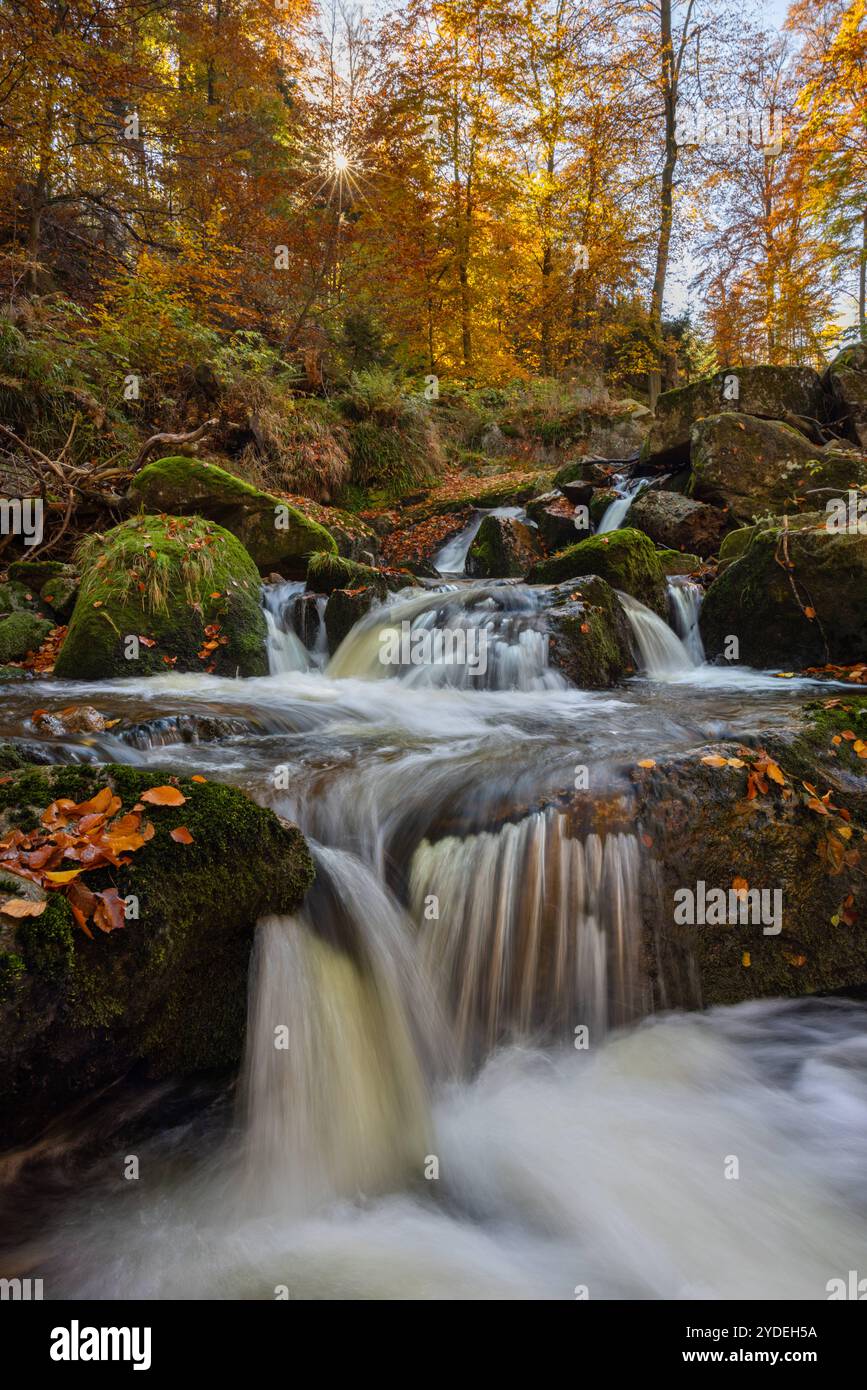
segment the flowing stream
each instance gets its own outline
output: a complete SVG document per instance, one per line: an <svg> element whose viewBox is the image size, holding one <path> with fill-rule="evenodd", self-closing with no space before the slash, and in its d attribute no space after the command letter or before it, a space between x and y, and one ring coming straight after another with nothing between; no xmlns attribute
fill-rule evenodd
<svg viewBox="0 0 867 1390"><path fill-rule="evenodd" d="M625 598L640 674L612 692L579 692L551 668L540 593L515 583L457 583L398 595L360 621L328 661L318 624L300 641L311 610L296 584L266 590L270 676L246 681L178 674L89 685L41 682L3 692L0 737L16 737L50 760L119 761L231 780L303 827L316 860L317 880L298 916L260 921L251 966L247 1048L239 1080L195 1120L175 1117L136 1148L143 1179L131 1184L119 1178L126 1146L72 1182L63 1156L77 1125L59 1126L37 1198L27 1184L7 1225L4 1267L43 1276L52 1296L218 1298L461 1298L597 1298L824 1298L827 1281L863 1264L867 1217L862 1161L867 1130L866 1009L844 1000L770 1001L701 1013L667 1012L642 972L641 891L653 859L626 813L629 768L640 758L687 752L712 739L783 727L815 687L763 673L705 666L697 630L698 585L671 584L672 626ZM380 661L384 631L397 624L424 641L446 630L485 646L485 670ZM32 710L88 702L123 722L109 733L51 739L32 727ZM0 1182L25 1166L26 1154L0 1160ZM730 1155L740 1162L738 1182L723 1177ZM576 794L576 769L586 770L588 790Z"/></svg>

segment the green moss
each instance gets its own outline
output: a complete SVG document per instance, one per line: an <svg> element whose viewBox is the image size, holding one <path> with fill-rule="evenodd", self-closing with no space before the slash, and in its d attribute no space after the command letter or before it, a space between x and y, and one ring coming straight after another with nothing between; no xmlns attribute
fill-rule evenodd
<svg viewBox="0 0 867 1390"><path fill-rule="evenodd" d="M125 926L107 935L94 928L92 940L74 925L65 896L53 893L42 916L17 923L12 949L23 960L13 1013L0 1015L0 1046L9 1060L0 1078L0 1099L13 1095L62 1098L122 1074L138 1060L152 1077L236 1064L241 1055L246 1019L246 979L255 923L264 914L295 912L313 879L313 864L300 832L232 787L215 782L195 783L180 775L111 765L46 768L42 803L66 795L79 800L110 784L129 811L146 789L171 779L187 799L180 807L149 806L147 813L156 833L123 867L88 873L86 882L96 892L113 885L129 906ZM36 785L30 769L15 774L2 788L6 802L4 825L27 822ZM183 825L193 838L190 844L176 843L170 833Z"/></svg>
<svg viewBox="0 0 867 1390"><path fill-rule="evenodd" d="M250 676L267 673L266 628L260 605L260 581L255 565L237 539L224 529L203 519L144 516L125 522L102 537L84 553L84 574L66 638L55 665L56 675L70 680L163 673L170 669L200 672L214 664L217 674ZM208 638L204 628L219 624L219 637L228 638L204 658L198 656ZM155 645L139 644L135 659L127 659L128 637L145 637Z"/></svg>
<svg viewBox="0 0 867 1390"><path fill-rule="evenodd" d="M610 687L633 670L629 624L622 607L610 585L597 576L591 575L565 587L559 592L548 614L552 662L578 687L584 689L602 689Z"/></svg>
<svg viewBox="0 0 867 1390"><path fill-rule="evenodd" d="M664 573L653 544L646 535L631 528L625 528L583 540L534 565L528 577L528 582L544 584L555 583L589 574L597 574L615 589L630 594L662 616L667 613L667 590Z"/></svg>
<svg viewBox="0 0 867 1390"><path fill-rule="evenodd" d="M23 959L17 954L5 951L0 953L0 1002L4 1001L9 997L14 994L21 977L24 973L25 967Z"/></svg>
<svg viewBox="0 0 867 1390"><path fill-rule="evenodd" d="M23 659L29 653L38 649L52 629L52 623L30 612L18 611L10 614L0 622L0 664Z"/></svg>
<svg viewBox="0 0 867 1390"><path fill-rule="evenodd" d="M183 457L169 457L149 463L133 480L131 490L146 508L176 515L196 514L218 523L240 540L262 573L276 571L295 578L303 574L308 556L315 551L337 552L336 542L325 527L281 498L262 491L223 469L200 460Z"/></svg>
<svg viewBox="0 0 867 1390"><path fill-rule="evenodd" d="M689 574L701 568L703 561L699 556L665 548L661 548L657 553L661 565L666 575L674 575Z"/></svg>
<svg viewBox="0 0 867 1390"><path fill-rule="evenodd" d="M16 581L0 584L0 615L12 613L18 611L35 611L37 605L35 594L29 585Z"/></svg>
<svg viewBox="0 0 867 1390"><path fill-rule="evenodd" d="M8 573L11 580L19 581L23 584L33 589L39 589L48 580L66 572L70 568L61 561L49 560L21 560L12 562L8 568Z"/></svg>
<svg viewBox="0 0 867 1390"><path fill-rule="evenodd" d="M308 566L306 585L307 592L329 594L338 589L353 589L365 586L372 586L383 598L387 588L384 578L377 569L331 554L319 554L311 556Z"/></svg>

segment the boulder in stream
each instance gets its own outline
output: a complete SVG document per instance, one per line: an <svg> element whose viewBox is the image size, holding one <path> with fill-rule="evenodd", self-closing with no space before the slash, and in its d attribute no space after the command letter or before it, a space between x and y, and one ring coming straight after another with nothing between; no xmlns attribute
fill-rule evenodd
<svg viewBox="0 0 867 1390"><path fill-rule="evenodd" d="M19 610L10 613L4 618L0 619L0 665L22 660L30 653L37 651L52 630L53 626L52 622L30 611Z"/></svg>
<svg viewBox="0 0 867 1390"><path fill-rule="evenodd" d="M37 827L47 807L61 797L79 805L109 786L121 803L117 815L130 814L148 789L169 783L183 800L179 805L148 804L145 809L154 836L132 852L117 854L121 864L84 872L80 881L93 893L114 889L125 905L122 921L108 932L91 919L89 938L76 922L65 885L49 893L41 915L16 917L0 913L0 1023L2 1139L12 1141L30 1135L73 1099L121 1078L135 1066L143 1077L177 1077L239 1063L245 1035L248 965L257 919L265 914L294 912L313 880L313 864L300 831L230 786L121 766L55 766L12 770L0 788L0 836ZM0 866L0 902L29 895L45 900L45 891Z"/></svg>
<svg viewBox="0 0 867 1390"><path fill-rule="evenodd" d="M711 416L696 423L692 431L690 497L728 509L735 521L748 522L757 516L814 509L832 495L841 494L867 480L867 462L844 443L818 447L797 430L778 422L725 413Z"/></svg>
<svg viewBox="0 0 867 1390"><path fill-rule="evenodd" d="M522 577L538 557L541 549L537 533L531 528L514 518L489 515L484 518L467 556L465 571L468 576L482 578Z"/></svg>
<svg viewBox="0 0 867 1390"><path fill-rule="evenodd" d="M169 513L176 516L195 514L218 523L240 540L262 573L274 571L288 578L302 578L305 572L309 555L315 551L337 553L337 544L326 528L280 498L261 491L223 469L199 459L179 456L160 459L146 465L134 478L131 485L131 496L148 511Z"/></svg>
<svg viewBox="0 0 867 1390"><path fill-rule="evenodd" d="M535 564L528 577L528 582L535 584L555 584L593 574L600 576L614 589L628 593L662 617L667 617L668 603L665 575L652 542L645 534L630 527L587 538Z"/></svg>
<svg viewBox="0 0 867 1390"><path fill-rule="evenodd" d="M267 674L266 625L260 602L259 572L244 548L232 533L199 517L139 516L85 542L82 552L83 577L66 638L55 662L55 675L65 679L96 680L113 677L157 674L173 670L247 676Z"/></svg>
<svg viewBox="0 0 867 1390"><path fill-rule="evenodd" d="M629 511L629 524L645 533L657 544L670 550L683 551L706 558L717 553L722 539L731 524L729 516L720 508L692 500L678 493L647 490L633 502Z"/></svg>
<svg viewBox="0 0 867 1390"><path fill-rule="evenodd" d="M792 670L832 663L849 665L867 658L867 534L829 532L824 514L816 514L812 525L791 529L777 520L754 526L740 558L729 564L707 591L700 618L700 629L709 659L724 654L728 637L737 636L740 662L757 667L779 666Z"/></svg>
<svg viewBox="0 0 867 1390"><path fill-rule="evenodd" d="M690 756L663 760L635 770L636 810L653 868L646 885L647 959L660 1006L737 1004L749 999L847 990L867 985L867 858L862 850L867 826L867 763L842 736L844 730L867 732L867 699L844 696L828 710L823 702L808 707L798 727L769 737L761 747L751 734L746 747L735 741L696 750ZM711 890L723 890L729 919L718 923L709 907Z"/></svg>
<svg viewBox="0 0 867 1390"><path fill-rule="evenodd" d="M688 460L692 427L698 420L727 411L776 420L786 420L792 417L821 420L826 406L819 375L809 367L760 366L727 368L688 385L662 393L657 400L654 422L642 446L641 463L651 468Z"/></svg>
<svg viewBox="0 0 867 1390"><path fill-rule="evenodd" d="M530 500L526 505L527 515L536 525L543 542L549 550L556 550L569 544L590 531L589 512L584 513L587 525L576 526L576 506L564 493L555 490ZM588 494L585 501L589 502L592 489L588 484L580 484L580 489ZM576 486L567 483L567 488Z"/></svg>
<svg viewBox="0 0 867 1390"><path fill-rule="evenodd" d="M579 580L562 585L552 593L547 615L550 636L549 657L552 666L559 670L576 686L583 689L607 689L634 671L630 625L622 606L610 585L597 575L588 575Z"/></svg>

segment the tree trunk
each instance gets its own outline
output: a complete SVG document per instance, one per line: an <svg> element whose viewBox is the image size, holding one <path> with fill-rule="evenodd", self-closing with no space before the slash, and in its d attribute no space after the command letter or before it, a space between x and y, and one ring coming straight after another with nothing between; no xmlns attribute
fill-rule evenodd
<svg viewBox="0 0 867 1390"><path fill-rule="evenodd" d="M661 49L665 126L665 156L662 173L660 201L660 224L651 301L651 324L661 342L662 330L662 314L673 221L673 185L678 153L676 138L677 76L672 44L671 0L661 0L660 10L661 24ZM660 365L648 373L648 388L651 408L655 407L661 384L661 358Z"/></svg>

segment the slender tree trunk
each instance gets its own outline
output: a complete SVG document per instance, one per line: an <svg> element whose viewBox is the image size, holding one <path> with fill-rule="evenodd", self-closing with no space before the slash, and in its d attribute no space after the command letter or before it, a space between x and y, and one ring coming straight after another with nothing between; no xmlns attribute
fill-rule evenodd
<svg viewBox="0 0 867 1390"><path fill-rule="evenodd" d="M673 222L673 191L678 152L676 140L677 72L672 43L672 11L671 0L661 0L661 51L665 130L665 153L661 182L660 205L660 223L651 304L651 323L661 342L662 330L662 315ZM648 388L651 408L655 407L661 384L661 361L659 366L648 373Z"/></svg>
<svg viewBox="0 0 867 1390"><path fill-rule="evenodd" d="M867 341L867 208L865 208L862 221L862 243L859 272L859 322L860 334L862 341Z"/></svg>

